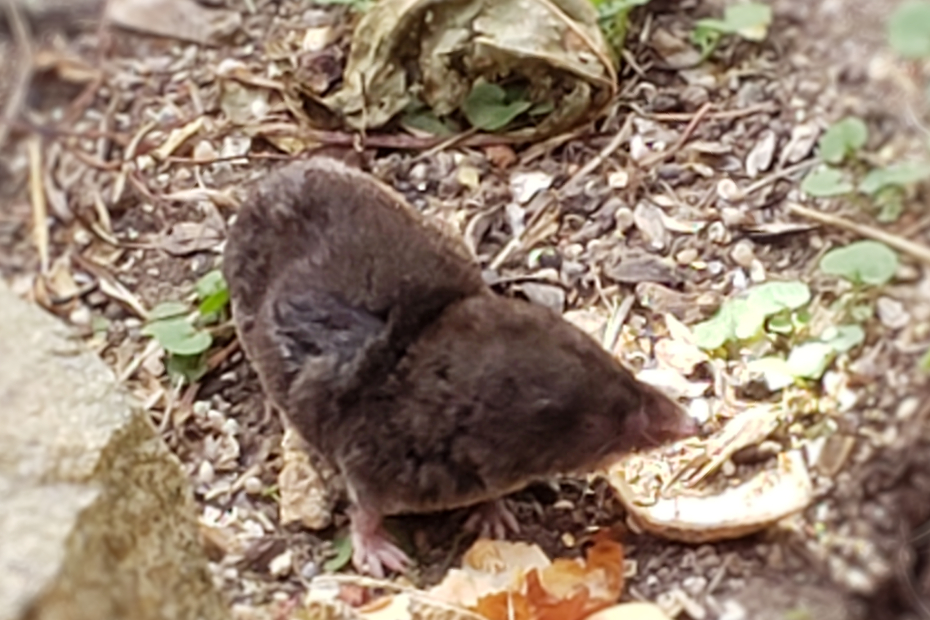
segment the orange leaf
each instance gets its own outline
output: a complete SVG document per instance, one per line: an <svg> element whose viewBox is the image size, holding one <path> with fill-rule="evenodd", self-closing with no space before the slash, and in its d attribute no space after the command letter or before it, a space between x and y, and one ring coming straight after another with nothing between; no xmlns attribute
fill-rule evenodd
<svg viewBox="0 0 930 620"><path fill-rule="evenodd" d="M480 599L472 610L490 620L533 620L528 600L521 594L504 591L488 595Z"/></svg>
<svg viewBox="0 0 930 620"><path fill-rule="evenodd" d="M612 591L615 591L618 597L622 591L623 583L623 566L624 556L622 544L610 538L609 530L602 529L594 537L595 543L587 551L586 555L588 571L592 571L599 568L604 570L608 579L608 585Z"/></svg>

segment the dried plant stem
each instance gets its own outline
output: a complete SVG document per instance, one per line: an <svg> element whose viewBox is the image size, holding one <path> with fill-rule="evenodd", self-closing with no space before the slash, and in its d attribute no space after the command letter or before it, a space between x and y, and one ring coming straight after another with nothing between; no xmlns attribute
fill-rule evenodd
<svg viewBox="0 0 930 620"><path fill-rule="evenodd" d="M837 227L857 234L861 236L881 242L926 264L930 265L930 249L925 245L908 240L901 237L867 225L856 223L835 215L814 210L795 203L788 203L788 208L790 212L823 224Z"/></svg>

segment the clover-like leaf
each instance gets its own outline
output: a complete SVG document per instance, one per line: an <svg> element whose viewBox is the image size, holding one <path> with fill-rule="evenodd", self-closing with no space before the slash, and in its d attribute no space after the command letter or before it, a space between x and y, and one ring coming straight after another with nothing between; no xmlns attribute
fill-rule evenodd
<svg viewBox="0 0 930 620"><path fill-rule="evenodd" d="M693 39L706 36L706 32L711 31L723 34L736 34L748 40L755 41L763 41L772 20L772 10L770 6L764 4L749 2L732 4L725 9L723 19L703 19L696 22Z"/></svg>
<svg viewBox="0 0 930 620"><path fill-rule="evenodd" d="M925 0L909 0L898 5L889 18L887 27L889 43L896 53L907 58L923 58L930 57L930 3Z"/></svg>
<svg viewBox="0 0 930 620"><path fill-rule="evenodd" d="M811 171L802 181L800 187L802 191L813 197L826 197L840 195L852 192L854 188L842 171L825 166L822 166Z"/></svg>
<svg viewBox="0 0 930 620"><path fill-rule="evenodd" d="M859 191L866 194L873 195L890 186L904 187L927 179L930 175L930 163L912 161L893 164L885 168L872 170L866 174L859 184Z"/></svg>
<svg viewBox="0 0 930 620"><path fill-rule="evenodd" d="M891 280L898 268L898 257L896 253L885 245L879 242L870 240L857 241L844 247L831 250L824 255L820 262L820 268L824 273L841 276L852 282L859 284L881 285Z"/></svg>
<svg viewBox="0 0 930 620"><path fill-rule="evenodd" d="M151 322L142 328L141 333L153 337L168 353L185 356L197 355L209 349L212 343L212 337L208 332L195 328L186 318L168 318Z"/></svg>
<svg viewBox="0 0 930 620"><path fill-rule="evenodd" d="M750 340L761 333L768 317L783 311L797 309L810 301L810 291L808 286L802 282L790 281L786 282L770 282L751 288L739 297L726 301L712 318L692 327L696 345L709 351L716 348L731 340Z"/></svg>
<svg viewBox="0 0 930 620"><path fill-rule="evenodd" d="M149 321L155 321L183 316L191 312L190 306L182 302L170 301L156 305L150 312L148 317Z"/></svg>
<svg viewBox="0 0 930 620"><path fill-rule="evenodd" d="M179 379L183 379L183 383L191 384L199 380L207 373L208 369L207 363L204 355L185 355L171 354L168 358L165 364L166 370L173 383Z"/></svg>
<svg viewBox="0 0 930 620"><path fill-rule="evenodd" d="M462 111L472 126L485 131L495 131L503 128L513 121L518 116L532 107L532 102L520 99L508 101L508 92L499 85L479 80L474 86L462 105Z"/></svg>
<svg viewBox="0 0 930 620"><path fill-rule="evenodd" d="M847 117L830 126L819 140L819 148L821 159L832 164L839 164L848 156L862 148L866 143L868 136L868 131L866 125L861 119L854 117Z"/></svg>
<svg viewBox="0 0 930 620"><path fill-rule="evenodd" d="M811 298L810 290L807 284L799 281L772 281L753 287L747 291L747 299L751 305L768 316L784 310L794 310L808 303Z"/></svg>
<svg viewBox="0 0 930 620"><path fill-rule="evenodd" d="M865 341L865 333L862 327L856 324L848 324L828 328L820 337L820 341L831 346L838 353L844 353L854 348Z"/></svg>

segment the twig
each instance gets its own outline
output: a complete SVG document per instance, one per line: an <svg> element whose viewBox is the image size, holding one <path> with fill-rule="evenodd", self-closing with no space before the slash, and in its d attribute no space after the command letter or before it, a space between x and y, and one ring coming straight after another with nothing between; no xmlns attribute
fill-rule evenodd
<svg viewBox="0 0 930 620"><path fill-rule="evenodd" d="M18 72L10 90L10 94L3 111L3 115L0 119L0 149L4 146L12 123L18 115L25 98L34 68L34 63L31 34L17 4L14 0L3 0L6 15L21 55L18 61Z"/></svg>
<svg viewBox="0 0 930 620"><path fill-rule="evenodd" d="M639 168L650 168L666 160L680 150L690 138L700 122L709 113L712 104L708 101L695 113L678 140L673 146L660 153L656 153L638 162Z"/></svg>
<svg viewBox="0 0 930 620"><path fill-rule="evenodd" d="M49 238L47 204L43 185L42 164L41 138L37 136L32 136L27 143L30 170L29 177L29 188L33 214L33 237L39 254L41 273L46 275L49 265Z"/></svg>
<svg viewBox="0 0 930 620"><path fill-rule="evenodd" d="M706 118L714 120L730 120L765 112L773 112L777 110L776 104L768 102L744 108L729 110L724 110L707 113ZM693 114L687 113L651 113L647 112L637 105L632 103L624 104L641 117L661 122L682 122L689 121L693 118Z"/></svg>
<svg viewBox="0 0 930 620"><path fill-rule="evenodd" d="M789 202L787 205L789 212L827 225L834 226L883 243L924 263L930 264L930 249L926 246L870 226L853 222L838 216L813 210L798 204Z"/></svg>
<svg viewBox="0 0 930 620"><path fill-rule="evenodd" d="M632 116L628 116L624 124L619 130L612 140L593 158L583 166L562 186L558 190L560 194L564 194L576 188L585 177L596 169L622 145L630 136L632 125Z"/></svg>
<svg viewBox="0 0 930 620"><path fill-rule="evenodd" d="M472 127L467 130L450 137L436 145L422 152L412 159L413 163L429 158L438 153L454 146L461 144L479 131L477 127Z"/></svg>
<svg viewBox="0 0 930 620"><path fill-rule="evenodd" d="M743 190L743 196L748 196L774 183L779 180L790 176L797 172L803 171L812 168L820 163L819 159L811 159L813 160L804 161L777 171L757 181Z"/></svg>

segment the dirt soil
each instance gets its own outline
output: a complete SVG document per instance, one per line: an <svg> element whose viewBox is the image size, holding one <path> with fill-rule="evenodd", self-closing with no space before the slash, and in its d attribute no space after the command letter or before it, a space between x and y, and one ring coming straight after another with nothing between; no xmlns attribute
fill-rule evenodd
<svg viewBox="0 0 930 620"><path fill-rule="evenodd" d="M598 318L626 297L638 295L625 320L633 336L650 333L663 312L681 313L690 324L708 315L690 301L703 292L724 295L761 275L804 280L828 299L834 283L815 271L825 251L859 238L839 227L820 225L789 211L792 202L925 244L930 237L925 188L911 193L901 218L882 225L869 209L840 200L811 201L797 187L815 153L798 136L850 114L866 120L876 161L900 160L926 151L926 68L896 59L887 48L883 24L894 3L871 0L773 1L775 20L764 44L728 39L711 59L693 68L674 68L668 60L699 17L720 14L722 2L653 2L635 13L618 98L606 116L562 139L536 145L428 148L427 141L393 141L394 132L362 139L333 131L324 147L352 157L405 194L416 208L462 229L498 290ZM337 41L306 70L329 86L338 79L349 40L351 13L344 7L291 0L219 1L206 4L241 12L242 26L219 46L203 46L83 21L33 20L29 54L14 28L0 29L0 57L11 60L0 70L0 99L5 105L22 95L0 162L0 272L15 290L77 326L140 399L192 478L216 575L238 618L284 616L329 558L348 521L340 510L323 530L280 524L277 488L282 461L282 424L267 412L255 375L238 350L228 326L216 332L209 373L194 386L178 388L167 381L163 360L140 332L145 312L163 301L183 299L198 278L219 265L223 235L244 187L287 156L263 139L250 137L228 119L220 74L237 62L261 74L288 35L311 28L332 28ZM845 442L832 472L815 471L815 502L789 525L728 542L690 545L632 531L625 538L626 555L635 563L624 598L658 601L692 618L930 618L930 548L924 530L930 518L930 458L925 381L917 362L930 343L930 280L926 265L905 254L897 278L881 292L900 316L871 320L865 345L841 366L854 401L842 410L823 412ZM565 478L529 487L511 498L527 539L554 556L575 556L594 525L624 525L624 511L604 481ZM632 139L612 152L572 195L560 195L555 222L532 239L542 258L520 243L509 259L490 267L512 236L513 180L528 172L543 172L557 186L598 155L633 114ZM419 587L438 582L472 541L460 531L466 513L397 519L392 524L414 551L418 566L409 578ZM751 179L743 162L771 131L776 164ZM650 265L663 256L689 276L680 280L621 265L634 251ZM197 134L167 158L155 153L169 132L203 118ZM670 151L650 167L637 166L634 143ZM658 280L670 297L652 306L638 284ZM45 198L41 209L30 191L31 179ZM620 352L632 366L640 365L632 349ZM27 88L22 69L35 67ZM477 186L461 170L478 171ZM265 113L289 119L286 108ZM734 200L732 188L752 189ZM749 387L738 398L754 399Z"/></svg>

